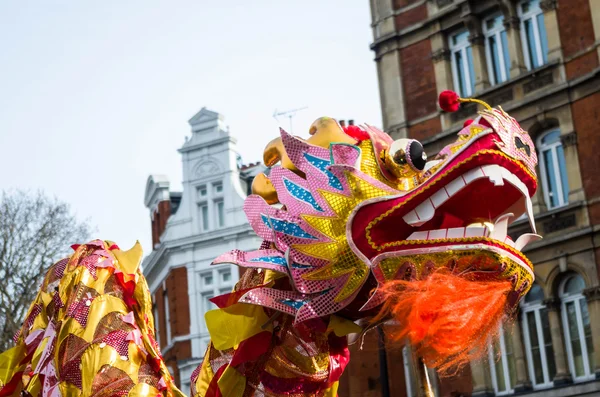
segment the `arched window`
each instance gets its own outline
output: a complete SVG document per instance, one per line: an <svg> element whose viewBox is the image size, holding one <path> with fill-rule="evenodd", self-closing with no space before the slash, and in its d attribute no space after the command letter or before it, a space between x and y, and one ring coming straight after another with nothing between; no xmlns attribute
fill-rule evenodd
<svg viewBox="0 0 600 397"><path fill-rule="evenodd" d="M560 130L555 129L547 132L540 136L538 140L539 157L539 161L542 177L543 193L548 210L568 204L569 184L568 186L566 163L563 149L560 138Z"/></svg>
<svg viewBox="0 0 600 397"><path fill-rule="evenodd" d="M489 353L489 359L492 383L497 396L513 394L516 381L516 372L514 360L514 352L509 324L503 324L499 330L499 338L490 346Z"/></svg>
<svg viewBox="0 0 600 397"><path fill-rule="evenodd" d="M562 318L570 370L574 381L583 381L594 379L594 372L593 349L590 321L586 299L582 293L585 288L585 283L582 277L577 274L572 274L562 281L559 288L559 294L561 301Z"/></svg>
<svg viewBox="0 0 600 397"><path fill-rule="evenodd" d="M547 308L543 303L544 295L542 288L536 284L533 285L522 303L522 323L529 373L532 384L534 389L548 388L553 386L553 379L556 373Z"/></svg>

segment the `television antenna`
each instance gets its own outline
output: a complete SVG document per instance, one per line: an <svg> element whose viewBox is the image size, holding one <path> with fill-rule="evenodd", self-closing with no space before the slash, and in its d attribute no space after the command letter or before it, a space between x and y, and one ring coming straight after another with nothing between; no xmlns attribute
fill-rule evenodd
<svg viewBox="0 0 600 397"><path fill-rule="evenodd" d="M307 109L307 107L301 107L303 108L298 108L286 111L282 111L280 112L279 113L277 109L275 109L273 116L278 122L280 122L278 118L279 117L283 116L287 116L289 118L290 124L290 135L293 131L293 118L296 114L298 112Z"/></svg>

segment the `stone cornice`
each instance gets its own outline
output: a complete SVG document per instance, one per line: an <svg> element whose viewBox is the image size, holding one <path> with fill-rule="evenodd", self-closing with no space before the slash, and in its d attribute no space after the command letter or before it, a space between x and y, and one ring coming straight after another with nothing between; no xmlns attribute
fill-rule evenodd
<svg viewBox="0 0 600 397"><path fill-rule="evenodd" d="M577 135L575 131L574 131L567 134L563 135L560 136L560 138L562 146L566 148L566 147L575 146L577 145Z"/></svg>
<svg viewBox="0 0 600 397"><path fill-rule="evenodd" d="M560 308L561 302L559 299L555 298L548 298L543 301L544 304L549 311L558 311Z"/></svg>
<svg viewBox="0 0 600 397"><path fill-rule="evenodd" d="M588 302L600 301L600 286L596 286L594 287L588 288L583 291L583 294L586 298Z"/></svg>
<svg viewBox="0 0 600 397"><path fill-rule="evenodd" d="M549 11L554 10L557 8L557 0L542 0L540 3L540 8L545 12Z"/></svg>
<svg viewBox="0 0 600 397"><path fill-rule="evenodd" d="M436 63L444 61L449 61L451 56L451 54L449 50L444 48L436 51L432 52L431 57L434 63Z"/></svg>

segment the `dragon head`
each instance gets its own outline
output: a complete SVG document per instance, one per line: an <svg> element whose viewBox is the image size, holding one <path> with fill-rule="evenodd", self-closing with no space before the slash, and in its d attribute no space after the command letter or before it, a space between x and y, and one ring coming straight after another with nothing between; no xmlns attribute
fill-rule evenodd
<svg viewBox="0 0 600 397"><path fill-rule="evenodd" d="M336 313L352 319L372 316L390 296L389 284L399 280L415 285L440 269L467 280L483 283L500 282L503 286L502 311L510 311L528 291L534 279L532 263L520 251L526 244L540 237L534 234L525 234L513 241L507 234L507 227L520 216L527 216L535 234L531 199L537 187L535 168L537 160L532 140L516 121L501 109L493 109L486 105L475 120L460 131L457 140L443 149L435 159L429 160L421 143L412 139L393 140L389 135L370 125L343 127L333 118L320 118L309 128L310 137L306 139L295 137L281 130L281 136L267 145L263 158L270 172L257 176L252 187L254 194L246 199L245 210L251 226L265 242L260 250L250 252L234 251L216 258L215 263L234 263L240 266L264 269L274 272L276 281L244 291L238 301L260 305L292 315L299 322Z"/></svg>

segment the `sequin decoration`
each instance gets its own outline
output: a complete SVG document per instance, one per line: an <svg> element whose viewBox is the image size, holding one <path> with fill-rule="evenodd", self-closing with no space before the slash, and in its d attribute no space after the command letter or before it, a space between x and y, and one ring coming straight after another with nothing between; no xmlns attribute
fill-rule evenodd
<svg viewBox="0 0 600 397"><path fill-rule="evenodd" d="M308 204L316 210L322 212L323 210L316 201L314 197L310 191L292 182L288 178L283 178L284 183L286 188L291 195L297 199Z"/></svg>
<svg viewBox="0 0 600 397"><path fill-rule="evenodd" d="M62 260L50 268L17 339L15 348L0 354L0 362L8 363L0 373L0 395L17 395L56 396L60 395L111 396L135 395L141 397L154 397L161 394L167 397L183 397L172 381L168 370L153 341L152 300L145 280L139 268L141 249L137 245L133 250L110 252L108 243L97 240L75 247L75 251L67 261ZM134 300L136 304L132 312L127 311L125 303L114 290L123 288L116 280L115 270L135 284ZM97 265L108 259L113 266L108 270ZM165 379L162 389L157 388L160 377ZM16 390L7 390L13 384L18 386ZM127 317L130 322L126 324L122 319Z"/></svg>
<svg viewBox="0 0 600 397"><path fill-rule="evenodd" d="M317 239L316 237L309 234L300 228L297 224L290 222L269 217L263 214L262 216L263 223L268 227L275 231L283 233L287 235L308 239Z"/></svg>
<svg viewBox="0 0 600 397"><path fill-rule="evenodd" d="M250 262L264 262L276 264L284 266L287 266L287 262L285 258L283 257L259 257L257 258L249 259Z"/></svg>
<svg viewBox="0 0 600 397"><path fill-rule="evenodd" d="M340 191L344 189L339 179L332 172L327 169L328 166L331 165L330 161L326 160L313 156L308 153L305 153L304 156L309 163L327 176L329 180L329 186Z"/></svg>

